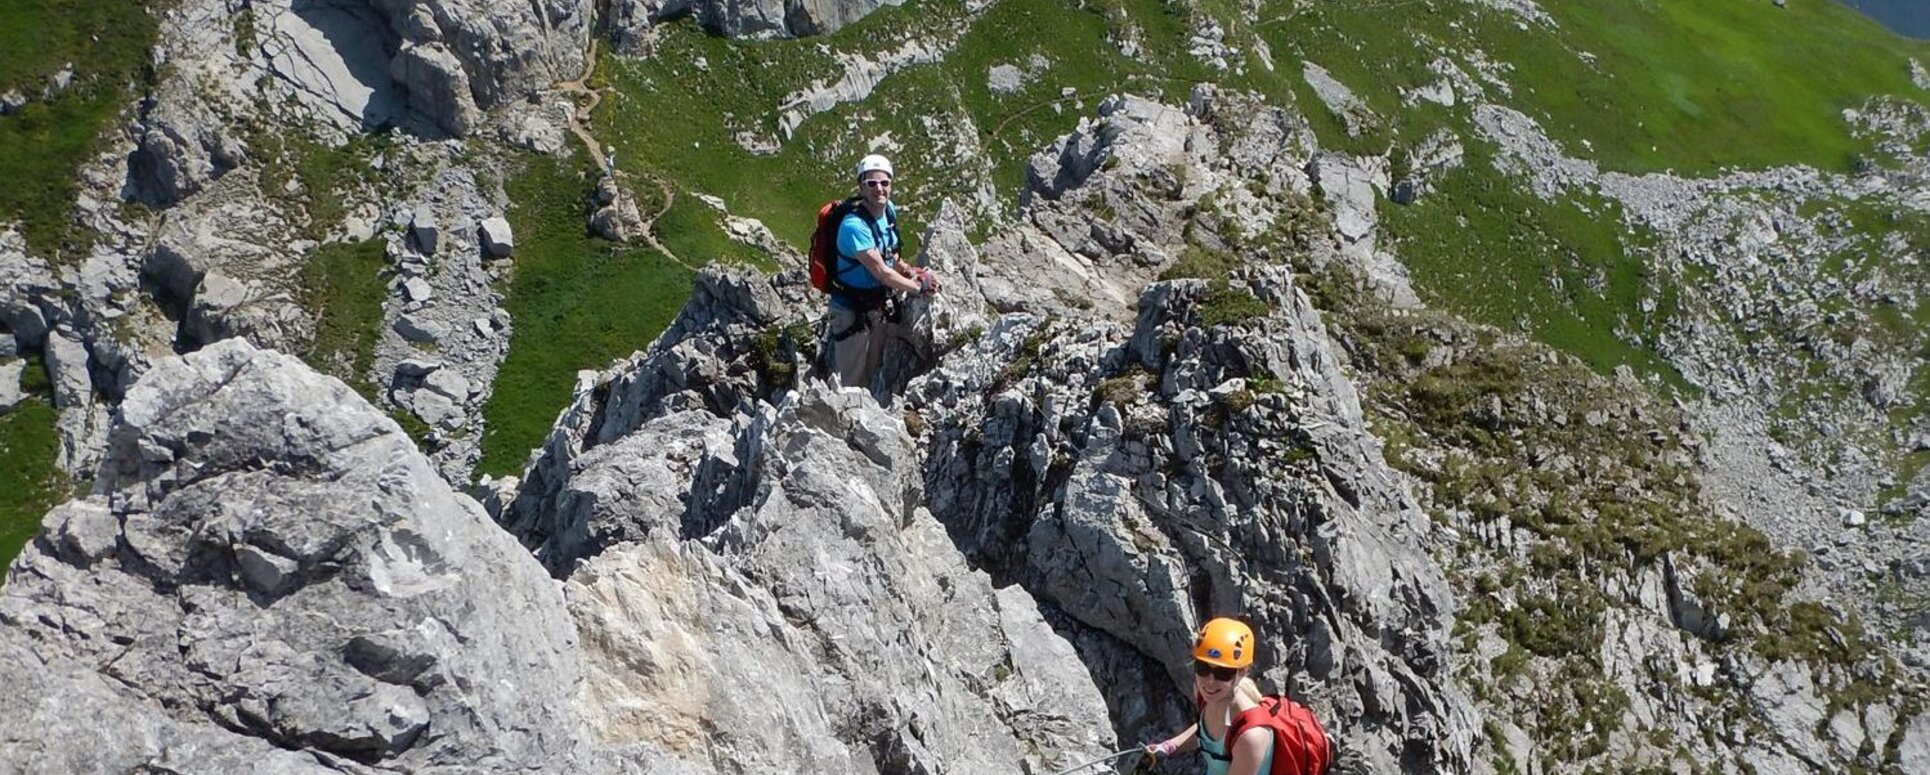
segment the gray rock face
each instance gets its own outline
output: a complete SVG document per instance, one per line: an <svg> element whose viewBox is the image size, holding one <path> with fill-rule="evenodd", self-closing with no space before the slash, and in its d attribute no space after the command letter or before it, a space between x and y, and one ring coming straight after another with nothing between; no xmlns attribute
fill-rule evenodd
<svg viewBox="0 0 1930 775"><path fill-rule="evenodd" d="M364 0L319 4L286 0L268 0L251 5L246 25L236 25L231 9L221 2L188 2L163 17L158 58L172 65L140 119L130 165L129 188L149 204L164 207L180 202L246 161L248 153L232 120L251 111L264 90L271 96L264 119L310 125L330 139L392 125L434 134L467 135L483 125L483 112L511 104L581 72L589 31L589 4L583 0L549 0L519 5L472 0Z"/></svg>
<svg viewBox="0 0 1930 775"><path fill-rule="evenodd" d="M431 100L415 98L421 85L391 74L390 56L397 39L382 15L368 3L315 4L290 0L269 0L251 7L257 47L244 53L250 59L257 57L270 75L311 111L313 116L349 134L403 121L409 102L422 102L418 109L436 105ZM424 110L425 114L440 122L441 115Z"/></svg>
<svg viewBox="0 0 1930 775"><path fill-rule="evenodd" d="M59 287L59 282L45 262L27 255L25 240L17 231L0 229L0 325L4 327L17 348L38 348L43 345L49 332L45 299L51 290Z"/></svg>
<svg viewBox="0 0 1930 775"><path fill-rule="evenodd" d="M672 498L605 502L609 512L656 525L648 538L620 545L588 561L569 580L573 612L600 636L584 638L592 688L584 711L605 740L647 742L723 773L761 771L750 762L780 763L786 771L974 772L1015 773L1066 766L1114 746L1102 700L1070 644L1045 625L1030 598L1017 589L996 592L985 574L971 570L920 502L912 446L903 424L859 392L834 394L814 384L753 420L745 435L755 457L742 461L759 481L756 497L717 528L678 522ZM662 463L625 464L656 441L676 445L707 424L686 414L651 422L614 446L623 449L583 461L584 476L605 481L635 475L628 492L649 491ZM674 494L687 482L701 492L708 479L670 476ZM679 532L710 535L703 542L673 540ZM795 698L795 709L771 705L771 697Z"/></svg>
<svg viewBox="0 0 1930 775"><path fill-rule="evenodd" d="M252 170L222 179L200 195L177 207L142 258L141 274L156 291L157 301L165 308L176 310L182 320L177 339L189 349L228 337L245 337L260 346L297 352L312 336L313 322L297 300L293 284L303 253L283 240L266 238L293 232L288 214L264 202Z"/></svg>
<svg viewBox="0 0 1930 775"><path fill-rule="evenodd" d="M361 772L358 763L407 770L460 761L486 773L560 768L579 751L572 708L582 674L560 589L467 498L451 492L394 424L344 386L284 356L230 339L155 367L127 396L93 495L58 508L12 570L0 606L0 673L14 690L2 694L0 768L40 772L128 771L170 762L182 772Z"/></svg>
<svg viewBox="0 0 1930 775"><path fill-rule="evenodd" d="M837 547L854 540L894 564L893 533L865 515L886 514L899 531L933 531L928 519L999 585L1023 590L1074 638L1079 659L1116 700L1113 721L1129 735L1148 737L1180 727L1186 677L1168 670L1189 647L1193 623L1216 613L1246 612L1269 635L1265 677L1317 707L1363 771L1465 771L1480 726L1468 700L1442 666L1455 604L1440 570L1423 551L1432 529L1383 462L1313 310L1280 272L1243 287L1275 311L1241 329L1197 327L1204 282L1156 286L1141 298L1138 325L1093 324L1049 331L1034 317L1007 315L904 388L905 426L857 390L830 395L814 380L789 393L767 393L751 362L749 340L813 313L779 283L707 272L685 314L649 351L601 376L581 375L575 399L500 517L556 574L601 591L621 572L655 593L601 596L655 600L654 609L729 611L730 632L767 633L756 588L776 589L786 622L839 623L847 610L894 611L901 603L819 592L821 576L798 576L758 542L804 543L822 567L876 568ZM679 630L652 635L655 648L626 647L591 656L664 676L624 687L622 695L686 696L674 678L695 668L707 680L729 643ZM847 691L817 692L825 664L799 660L788 636L759 679L831 699L825 712L840 718ZM676 715L678 732L626 722L624 735L677 737L693 750L712 750L693 724L707 712L734 718L756 711L714 703ZM698 548L725 547L760 570L739 581ZM818 745L794 754L826 768L839 761L836 746ZM788 718L774 722L800 739L816 739L813 727ZM946 246L942 233L925 242L963 263L977 256ZM844 536L828 544L807 537L834 522ZM776 744L753 734L741 747L761 750ZM716 587L750 589L718 601Z"/></svg>
<svg viewBox="0 0 1930 775"><path fill-rule="evenodd" d="M611 28L620 50L635 52L646 49L653 38L651 28L659 23L685 17L694 17L710 34L737 39L770 39L806 37L831 33L886 5L899 5L903 0L614 0L611 10Z"/></svg>
<svg viewBox="0 0 1930 775"><path fill-rule="evenodd" d="M1246 238L1278 229L1308 234L1307 250L1317 262L1335 260L1363 261L1371 250L1342 253L1343 240L1332 235L1327 206L1315 200L1309 168L1318 151L1312 131L1296 113L1268 107L1247 95L1225 94L1203 85L1184 110L1129 96L1110 98L1100 105L1097 120L1088 120L1030 160L1018 223L1006 226L981 249L986 257L981 273L987 300L994 309L1126 319L1141 289L1191 253L1220 255L1233 264L1266 257L1241 255Z"/></svg>
<svg viewBox="0 0 1930 775"><path fill-rule="evenodd" d="M973 357L955 358L909 387L908 403L931 427L926 470L932 508L973 560L1114 640L1089 662L1170 661L1190 647L1191 625L1213 615L1247 613L1262 633L1264 675L1312 704L1370 772L1458 770L1472 761L1476 724L1472 708L1441 667L1454 600L1439 569L1424 551L1431 530L1363 427L1358 403L1312 309L1284 273L1265 273L1246 288L1274 311L1246 327L1199 328L1204 282L1155 285L1139 300L1140 318L1130 331L1108 326L1053 331L1037 321L1008 316L975 345ZM1190 676L1154 674L1147 690L1163 692L1190 685ZM1018 376L995 365L1031 347L1040 348Z"/></svg>
<svg viewBox="0 0 1930 775"><path fill-rule="evenodd" d="M1324 68L1310 61L1302 61L1303 78L1326 108L1343 121L1349 136L1357 136L1380 122L1362 99Z"/></svg>
<svg viewBox="0 0 1930 775"><path fill-rule="evenodd" d="M336 380L320 377L294 359L230 339L155 365L125 397L94 495L59 507L15 567L0 603L0 680L29 690L0 695L0 769L300 773L400 771L662 773L801 771L1022 773L1058 769L1116 746L1105 704L1073 645L1021 589L999 590L948 541L944 526L921 507L920 463L904 422L860 392L832 393L814 383L774 407L753 401L714 402L680 389L651 406L696 409L628 415L632 427L595 449L576 449L576 471L560 483L593 519L635 530L596 542L544 544L545 560L575 554L566 593L472 501L449 490L395 424ZM786 304L748 279L716 275L670 341L634 366L658 375L690 354L681 347L729 332L743 311ZM421 382L415 396L469 393L457 374L423 361L397 370ZM701 520L685 519L680 502L710 504Z"/></svg>
<svg viewBox="0 0 1930 775"><path fill-rule="evenodd" d="M156 59L177 65L158 81L133 132L137 142L129 158L127 182L130 194L154 207L168 207L201 190L246 160L246 148L224 124L214 106L248 105L248 92L241 84L232 33L232 13L223 2L186 3L160 19L160 39L156 47Z"/></svg>
<svg viewBox="0 0 1930 775"><path fill-rule="evenodd" d="M472 134L480 120L480 112L471 97L468 79L457 57L440 43L406 44L390 64L390 74L408 93L411 107L433 118L437 126L457 138Z"/></svg>

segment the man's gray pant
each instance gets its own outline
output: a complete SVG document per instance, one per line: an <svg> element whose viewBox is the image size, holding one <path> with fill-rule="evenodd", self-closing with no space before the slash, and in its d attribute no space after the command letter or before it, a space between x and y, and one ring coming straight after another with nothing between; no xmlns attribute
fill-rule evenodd
<svg viewBox="0 0 1930 775"><path fill-rule="evenodd" d="M826 360L841 385L845 387L859 387L869 389L872 377L878 369L885 343L894 324L890 324L884 304L863 313L834 305L830 309L827 331L827 346L830 351Z"/></svg>

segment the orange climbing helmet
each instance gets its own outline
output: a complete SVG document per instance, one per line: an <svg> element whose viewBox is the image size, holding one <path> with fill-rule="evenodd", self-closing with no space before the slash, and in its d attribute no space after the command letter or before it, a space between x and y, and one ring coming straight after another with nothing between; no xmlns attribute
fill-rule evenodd
<svg viewBox="0 0 1930 775"><path fill-rule="evenodd" d="M1220 617L1208 621L1201 629L1193 651L1195 661L1227 668L1245 668L1253 662L1254 634L1250 626L1233 618Z"/></svg>

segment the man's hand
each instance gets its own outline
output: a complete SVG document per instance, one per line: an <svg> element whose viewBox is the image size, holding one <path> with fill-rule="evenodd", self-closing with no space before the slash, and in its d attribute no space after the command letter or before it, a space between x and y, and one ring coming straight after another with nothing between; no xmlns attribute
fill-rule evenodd
<svg viewBox="0 0 1930 775"><path fill-rule="evenodd" d="M937 294L940 288L939 276L925 268L919 266L916 270L919 284L919 295L924 296L929 296Z"/></svg>

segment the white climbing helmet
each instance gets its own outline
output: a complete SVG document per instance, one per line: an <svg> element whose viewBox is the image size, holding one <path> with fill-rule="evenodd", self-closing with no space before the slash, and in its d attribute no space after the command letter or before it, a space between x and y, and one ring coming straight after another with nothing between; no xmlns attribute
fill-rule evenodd
<svg viewBox="0 0 1930 775"><path fill-rule="evenodd" d="M856 177L858 181L862 182L866 173L874 171L882 171L889 177L894 177L892 166L887 158L878 154L871 154L862 158L856 166Z"/></svg>

